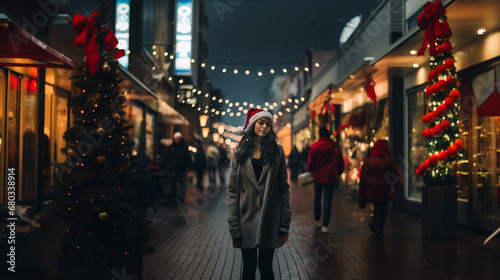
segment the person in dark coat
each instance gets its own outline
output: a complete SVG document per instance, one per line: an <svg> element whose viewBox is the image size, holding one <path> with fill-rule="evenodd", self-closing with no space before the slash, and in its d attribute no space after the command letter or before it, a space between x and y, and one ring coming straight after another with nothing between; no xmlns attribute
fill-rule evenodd
<svg viewBox="0 0 500 280"><path fill-rule="evenodd" d="M228 220L231 237L235 248L241 248L243 263L243 279L255 279L257 264L261 275L261 279L274 279L273 266L273 257L275 249L281 246L286 242L291 221L290 196L286 163L283 148L276 143L276 135L272 129L273 117L271 113L260 109L251 108L248 112L245 127L238 127L238 133L242 136L237 149L232 155L230 164L228 182Z"/></svg>
<svg viewBox="0 0 500 280"><path fill-rule="evenodd" d="M291 180L294 182L296 182L298 177L300 165L301 163L301 156L296 146L293 146L293 147L289 155L289 157L288 164L291 170Z"/></svg>
<svg viewBox="0 0 500 280"><path fill-rule="evenodd" d="M314 205L315 227L321 228L321 232L328 233L328 227L331 216L331 207L334 189L338 187L340 174L342 174L344 170L344 160L339 146L331 139L329 130L325 127L321 127L319 130L319 140L312 144L309 152L306 170L313 175L315 191ZM321 224L321 198L324 189L323 208L323 221Z"/></svg>
<svg viewBox="0 0 500 280"><path fill-rule="evenodd" d="M187 175L188 170L192 165L192 159L187 145L180 132L175 132L173 142L167 149L166 159L169 164L169 168L175 169L175 174L174 183L177 187L176 193L178 198L179 202L184 203L186 189Z"/></svg>
<svg viewBox="0 0 500 280"><path fill-rule="evenodd" d="M197 150L194 157L194 166L196 170L197 180L197 188L201 193L204 190L203 181L204 176L206 167L206 156L205 152L203 148L203 143L202 145L201 140L198 144Z"/></svg>
<svg viewBox="0 0 500 280"><path fill-rule="evenodd" d="M220 158L219 159L219 177L220 183L223 187L225 184L226 179L225 172L226 174L227 165L229 162L229 160L227 154L226 145L223 143L218 146Z"/></svg>
<svg viewBox="0 0 500 280"><path fill-rule="evenodd" d="M358 195L358 205L360 209L366 208L367 200L373 204L374 208L374 212L369 225L370 230L378 236L382 236L387 214L388 202L394 199L394 192L397 187L403 186L403 179L396 160L391 156L387 142L384 140L378 140L373 146L368 157L365 160L362 166L360 174L360 179Z"/></svg>
<svg viewBox="0 0 500 280"><path fill-rule="evenodd" d="M310 147L309 143L307 143L303 148L301 152L301 162L302 168L301 172L306 172L308 156L309 155Z"/></svg>

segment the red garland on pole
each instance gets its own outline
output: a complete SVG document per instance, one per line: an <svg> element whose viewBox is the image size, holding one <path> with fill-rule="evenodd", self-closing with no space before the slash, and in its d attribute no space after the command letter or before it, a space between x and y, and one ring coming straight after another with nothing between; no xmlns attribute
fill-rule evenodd
<svg viewBox="0 0 500 280"><path fill-rule="evenodd" d="M89 67L90 73L92 76L99 68L100 60L99 51L96 38L97 33L100 29L109 31L105 34L104 40L105 46L103 46L104 50L108 51L114 48L119 43L113 32L109 26L100 27L97 19L100 15L98 11L92 13L90 19L88 19L84 16L79 14L74 14L73 18L72 27L78 34L75 38L74 45L78 47L82 47L85 49L85 53ZM118 50L115 54L114 59L117 59L125 55L124 50Z"/></svg>
<svg viewBox="0 0 500 280"><path fill-rule="evenodd" d="M375 85L375 83L372 78L368 78L366 83L365 84L364 88L368 97L372 100L373 100L376 106L378 105L377 98L374 87Z"/></svg>
<svg viewBox="0 0 500 280"><path fill-rule="evenodd" d="M453 73L455 73L455 60L451 58L444 59L440 56L447 54L449 56L452 50L452 45L448 40L452 34L445 16L446 12L440 0L434 3L428 2L424 5L424 11L417 19L417 23L420 28L426 32L420 49L417 55L423 55L426 47L429 43L429 54L434 57L433 61L444 60L428 74L428 85L426 89L427 97L432 98L444 91L449 90L449 96L444 98L434 105L434 109L422 117L422 122L428 125L428 128L422 131L422 137L428 138L440 137L450 129L451 124L446 115L449 109L452 113L455 104L459 103L460 93L456 88L456 82ZM428 159L421 163L414 173L418 176L424 176L427 170L440 162L444 162L456 156L459 150L463 148L463 143L460 138L456 138L440 150L433 152ZM436 46L436 39L443 40L440 45Z"/></svg>

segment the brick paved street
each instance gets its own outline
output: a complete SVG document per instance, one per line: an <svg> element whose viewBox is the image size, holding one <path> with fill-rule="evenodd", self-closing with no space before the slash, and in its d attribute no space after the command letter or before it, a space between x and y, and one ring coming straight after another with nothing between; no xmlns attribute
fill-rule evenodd
<svg viewBox="0 0 500 280"><path fill-rule="evenodd" d="M329 234L323 234L315 231L312 210L313 186L300 187L292 183L291 188L292 220L290 237L287 244L276 251L274 265L276 279L451 279L500 279L500 239L496 238L485 247L481 245L488 234L459 228L458 240L444 241L428 241L421 238L421 220L419 216L390 209L384 238L375 238L368 228L370 210L358 210L356 200L337 191L334 197L332 220ZM226 189L206 189L204 196L198 194L193 186L189 186L185 205L178 206L161 200L157 205L158 213L150 211L149 216L153 221L149 226L152 242L156 248L156 252L144 258L143 279L239 279L242 268L241 254L239 250L233 249L226 223L227 214Z"/></svg>

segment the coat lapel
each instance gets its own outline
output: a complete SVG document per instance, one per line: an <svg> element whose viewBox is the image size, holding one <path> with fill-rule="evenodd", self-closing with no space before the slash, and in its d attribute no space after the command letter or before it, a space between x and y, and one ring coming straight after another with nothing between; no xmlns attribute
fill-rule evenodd
<svg viewBox="0 0 500 280"><path fill-rule="evenodd" d="M250 156L245 162L243 167L242 169L244 172L247 178L249 178L251 183L257 188L259 188L257 179L255 175L255 173L251 160Z"/></svg>
<svg viewBox="0 0 500 280"><path fill-rule="evenodd" d="M261 175L259 179L258 180L258 184L259 186L263 183L262 182L266 176L270 168L270 164L269 163L265 163L263 167Z"/></svg>

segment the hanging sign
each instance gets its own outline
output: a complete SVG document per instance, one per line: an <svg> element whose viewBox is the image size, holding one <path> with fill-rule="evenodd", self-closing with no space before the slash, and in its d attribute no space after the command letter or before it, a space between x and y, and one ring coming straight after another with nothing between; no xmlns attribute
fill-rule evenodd
<svg viewBox="0 0 500 280"><path fill-rule="evenodd" d="M177 0L176 19L176 27L175 31L176 37L175 36L176 41L175 58L174 67L176 75L190 75L191 73L192 40L192 18L193 20L192 1L190 0Z"/></svg>
<svg viewBox="0 0 500 280"><path fill-rule="evenodd" d="M128 69L129 60L128 53L129 48L130 14L130 0L116 0L116 18L115 35L118 41L117 48L125 51L125 55L118 59L118 62L126 69Z"/></svg>

